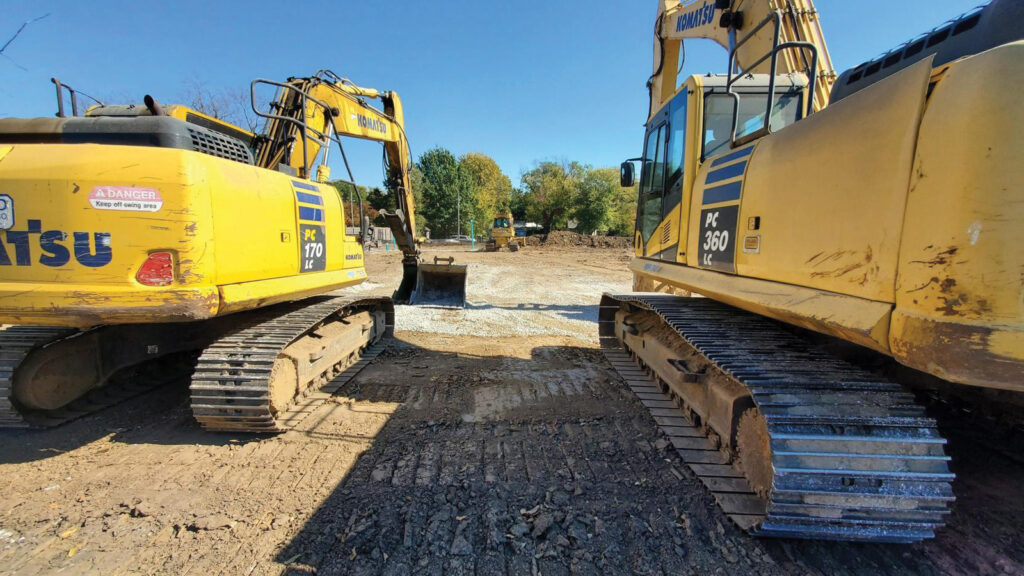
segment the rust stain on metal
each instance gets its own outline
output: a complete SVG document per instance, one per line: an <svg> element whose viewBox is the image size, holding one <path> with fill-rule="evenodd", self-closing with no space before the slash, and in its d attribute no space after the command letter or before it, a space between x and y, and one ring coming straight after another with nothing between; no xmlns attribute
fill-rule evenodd
<svg viewBox="0 0 1024 576"><path fill-rule="evenodd" d="M911 261L912 264L923 264L931 267L948 265L951 261L958 251L958 247L952 246L938 253L931 260L923 260ZM932 245L927 248L931 249Z"/></svg>
<svg viewBox="0 0 1024 576"><path fill-rule="evenodd" d="M813 263L813 262L824 254L824 252L818 252L806 261L805 264L809 264Z"/></svg>
<svg viewBox="0 0 1024 576"><path fill-rule="evenodd" d="M1024 369L1022 360L995 353L991 350L990 339L994 331L989 327L926 319L919 319L910 324L902 338L893 338L893 351L900 362L906 365L935 375L950 382L1010 390L1024 391L1019 377ZM951 346L955 349L959 347L958 353L950 353Z"/></svg>
<svg viewBox="0 0 1024 576"><path fill-rule="evenodd" d="M937 283L941 294L936 297L944 303L935 310L946 316L957 316L965 314L973 314L982 316L991 311L991 306L986 299L973 299L967 294L957 290L957 281L952 278L947 278Z"/></svg>
<svg viewBox="0 0 1024 576"><path fill-rule="evenodd" d="M918 287L913 289L907 290L907 293L911 293L916 292L923 290L928 287L939 282L939 277L931 277L929 281L922 285Z"/></svg>
<svg viewBox="0 0 1024 576"><path fill-rule="evenodd" d="M80 327L113 323L141 323L200 320L214 317L219 306L219 295L215 293L197 297L193 295L176 291L154 293L153 298L136 298L131 300L132 305L125 305L123 299L92 291L75 291L69 293L70 303L66 305L54 306L51 312L56 313Z"/></svg>
<svg viewBox="0 0 1024 576"><path fill-rule="evenodd" d="M873 275L877 274L879 270L878 265L872 265L873 259L873 249L868 246L858 260L829 270L822 270L810 273L812 278L842 278L861 270L860 277L854 281L860 285L865 285ZM811 263L817 260L814 266L818 267L826 263L836 262L850 256L857 256L858 252L845 250L831 253L822 257L823 253L819 253L806 262Z"/></svg>

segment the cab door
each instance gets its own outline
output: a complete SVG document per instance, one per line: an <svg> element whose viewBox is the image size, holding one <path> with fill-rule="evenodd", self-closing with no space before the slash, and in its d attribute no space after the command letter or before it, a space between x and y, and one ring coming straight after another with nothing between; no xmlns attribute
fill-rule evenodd
<svg viewBox="0 0 1024 576"><path fill-rule="evenodd" d="M684 243L688 211L688 204L683 203L686 166L685 160L687 125L687 89L677 94L668 107L668 122L666 126L665 161L665 177L662 211L661 244L660 259L673 262L681 261L687 251Z"/></svg>
<svg viewBox="0 0 1024 576"><path fill-rule="evenodd" d="M683 204L684 175L687 123L687 91L683 90L651 121L646 141L641 178L637 219L638 246L644 246L640 255L648 258L676 262L685 254L685 246L680 246L680 239L685 237L685 227L686 217Z"/></svg>
<svg viewBox="0 0 1024 576"><path fill-rule="evenodd" d="M667 122L668 112L667 107L650 122L646 138L638 197L636 243L638 256L649 258L660 258L663 249L662 236L657 233L662 227L665 191L665 161L667 153Z"/></svg>

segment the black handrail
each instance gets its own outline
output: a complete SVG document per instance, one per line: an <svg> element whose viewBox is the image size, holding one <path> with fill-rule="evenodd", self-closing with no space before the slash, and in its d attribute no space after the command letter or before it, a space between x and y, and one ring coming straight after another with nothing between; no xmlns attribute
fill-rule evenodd
<svg viewBox="0 0 1024 576"><path fill-rule="evenodd" d="M56 116L60 118L66 117L65 113L62 89L65 90L69 93L72 107L72 116L78 116L77 93L69 86L61 83L56 77L51 78L51 82L55 84L56 90L58 109Z"/></svg>
<svg viewBox="0 0 1024 576"><path fill-rule="evenodd" d="M313 97L307 92L302 90L291 84L278 82L265 79L255 79L250 84L251 105L254 112L257 116L267 119L273 119L292 123L298 126L303 140L303 166L307 179L311 171L311 164L308 157L308 150L307 141L311 140L323 147L327 147L332 139L328 134L311 126L305 121L307 104L310 101L323 109L325 118L333 123L333 110L325 103ZM258 84L263 84L275 86L281 89L290 90L299 94L301 98L301 108L302 120L293 117L263 112L257 108L255 100L255 89ZM315 137L309 138L310 132Z"/></svg>
<svg viewBox="0 0 1024 576"><path fill-rule="evenodd" d="M783 14L779 11L774 11L737 42L730 52L727 82L726 86L727 92L734 97L733 121L731 139L733 148L755 140L771 133L771 115L776 89L777 62L779 52L791 49L810 50L812 56L810 68L808 72L808 85L812 91L816 79L818 64L818 48L812 43L804 41L796 41L781 43L781 28ZM738 65L736 56L739 49L769 23L774 23L772 50L745 68L751 71L770 58L769 88L763 125L758 130L737 139L739 107L740 99L739 93L733 91L733 85L747 73L742 70L734 75L734 71ZM813 113L813 94L805 101L801 117L805 118Z"/></svg>

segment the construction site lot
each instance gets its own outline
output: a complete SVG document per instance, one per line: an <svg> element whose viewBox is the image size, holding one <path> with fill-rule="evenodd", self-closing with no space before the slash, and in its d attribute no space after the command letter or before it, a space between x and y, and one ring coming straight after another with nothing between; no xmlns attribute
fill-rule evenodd
<svg viewBox="0 0 1024 576"><path fill-rule="evenodd" d="M424 259L450 255L469 267L466 308L396 306L396 336L372 363L288 433L266 436L203 432L190 416L187 380L173 383L54 429L0 431L0 574L192 574L196 575L461 574L1024 574L1023 459L974 427L972 419L957 411L938 414L958 478L950 524L933 540L911 546L754 539L732 525L658 431L654 420L614 372L597 347L597 306L602 292L629 292L631 249L578 246L568 242L528 246L515 253L472 251L468 246L433 244L425 248ZM401 276L401 254L377 248L366 255L369 281L349 292L389 296Z"/></svg>

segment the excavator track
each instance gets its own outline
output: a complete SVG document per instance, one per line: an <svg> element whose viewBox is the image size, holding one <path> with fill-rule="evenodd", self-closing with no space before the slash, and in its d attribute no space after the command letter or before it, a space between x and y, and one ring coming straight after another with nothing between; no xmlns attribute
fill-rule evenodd
<svg viewBox="0 0 1024 576"><path fill-rule="evenodd" d="M12 326L0 332L0 428L24 428L34 424L14 406L12 397L14 376L17 368L32 350L61 339L75 332L73 329L38 326Z"/></svg>
<svg viewBox="0 0 1024 576"><path fill-rule="evenodd" d="M386 298L331 297L311 305L306 301L284 310L265 315L254 323L229 333L204 350L198 361L190 389L193 415L206 430L267 433L284 431L298 425L303 418L358 372L378 354L393 331L393 304ZM385 328L377 338L342 354L325 369L318 372L311 381L298 382L298 394L287 406L277 407L273 405L271 388L276 364L285 350L300 339L311 335L329 319L340 312L343 318L364 310L384 311Z"/></svg>
<svg viewBox="0 0 1024 576"><path fill-rule="evenodd" d="M936 529L943 526L953 495L944 442L935 424L900 386L840 360L766 318L708 299L649 294L603 295L600 312L600 341L608 359L648 410L687 465L712 494L722 509L738 526L756 536L879 542L913 542L933 537ZM625 309L653 313L708 364L710 386L723 377L746 388L755 407L743 413L736 431L711 430L689 407L689 402L624 343L624 327L617 324L616 314ZM761 446L764 460L743 466L739 453L746 444L748 462ZM763 439L756 433L758 420L767 433Z"/></svg>
<svg viewBox="0 0 1024 576"><path fill-rule="evenodd" d="M0 332L0 428L47 428L57 426L119 403L130 398L188 376L191 366L189 355L180 353L153 360L114 375L107 383L90 391L67 405L53 410L20 410L14 404L12 394L14 374L21 363L33 350L58 342L78 333L75 329L35 326L14 326Z"/></svg>

